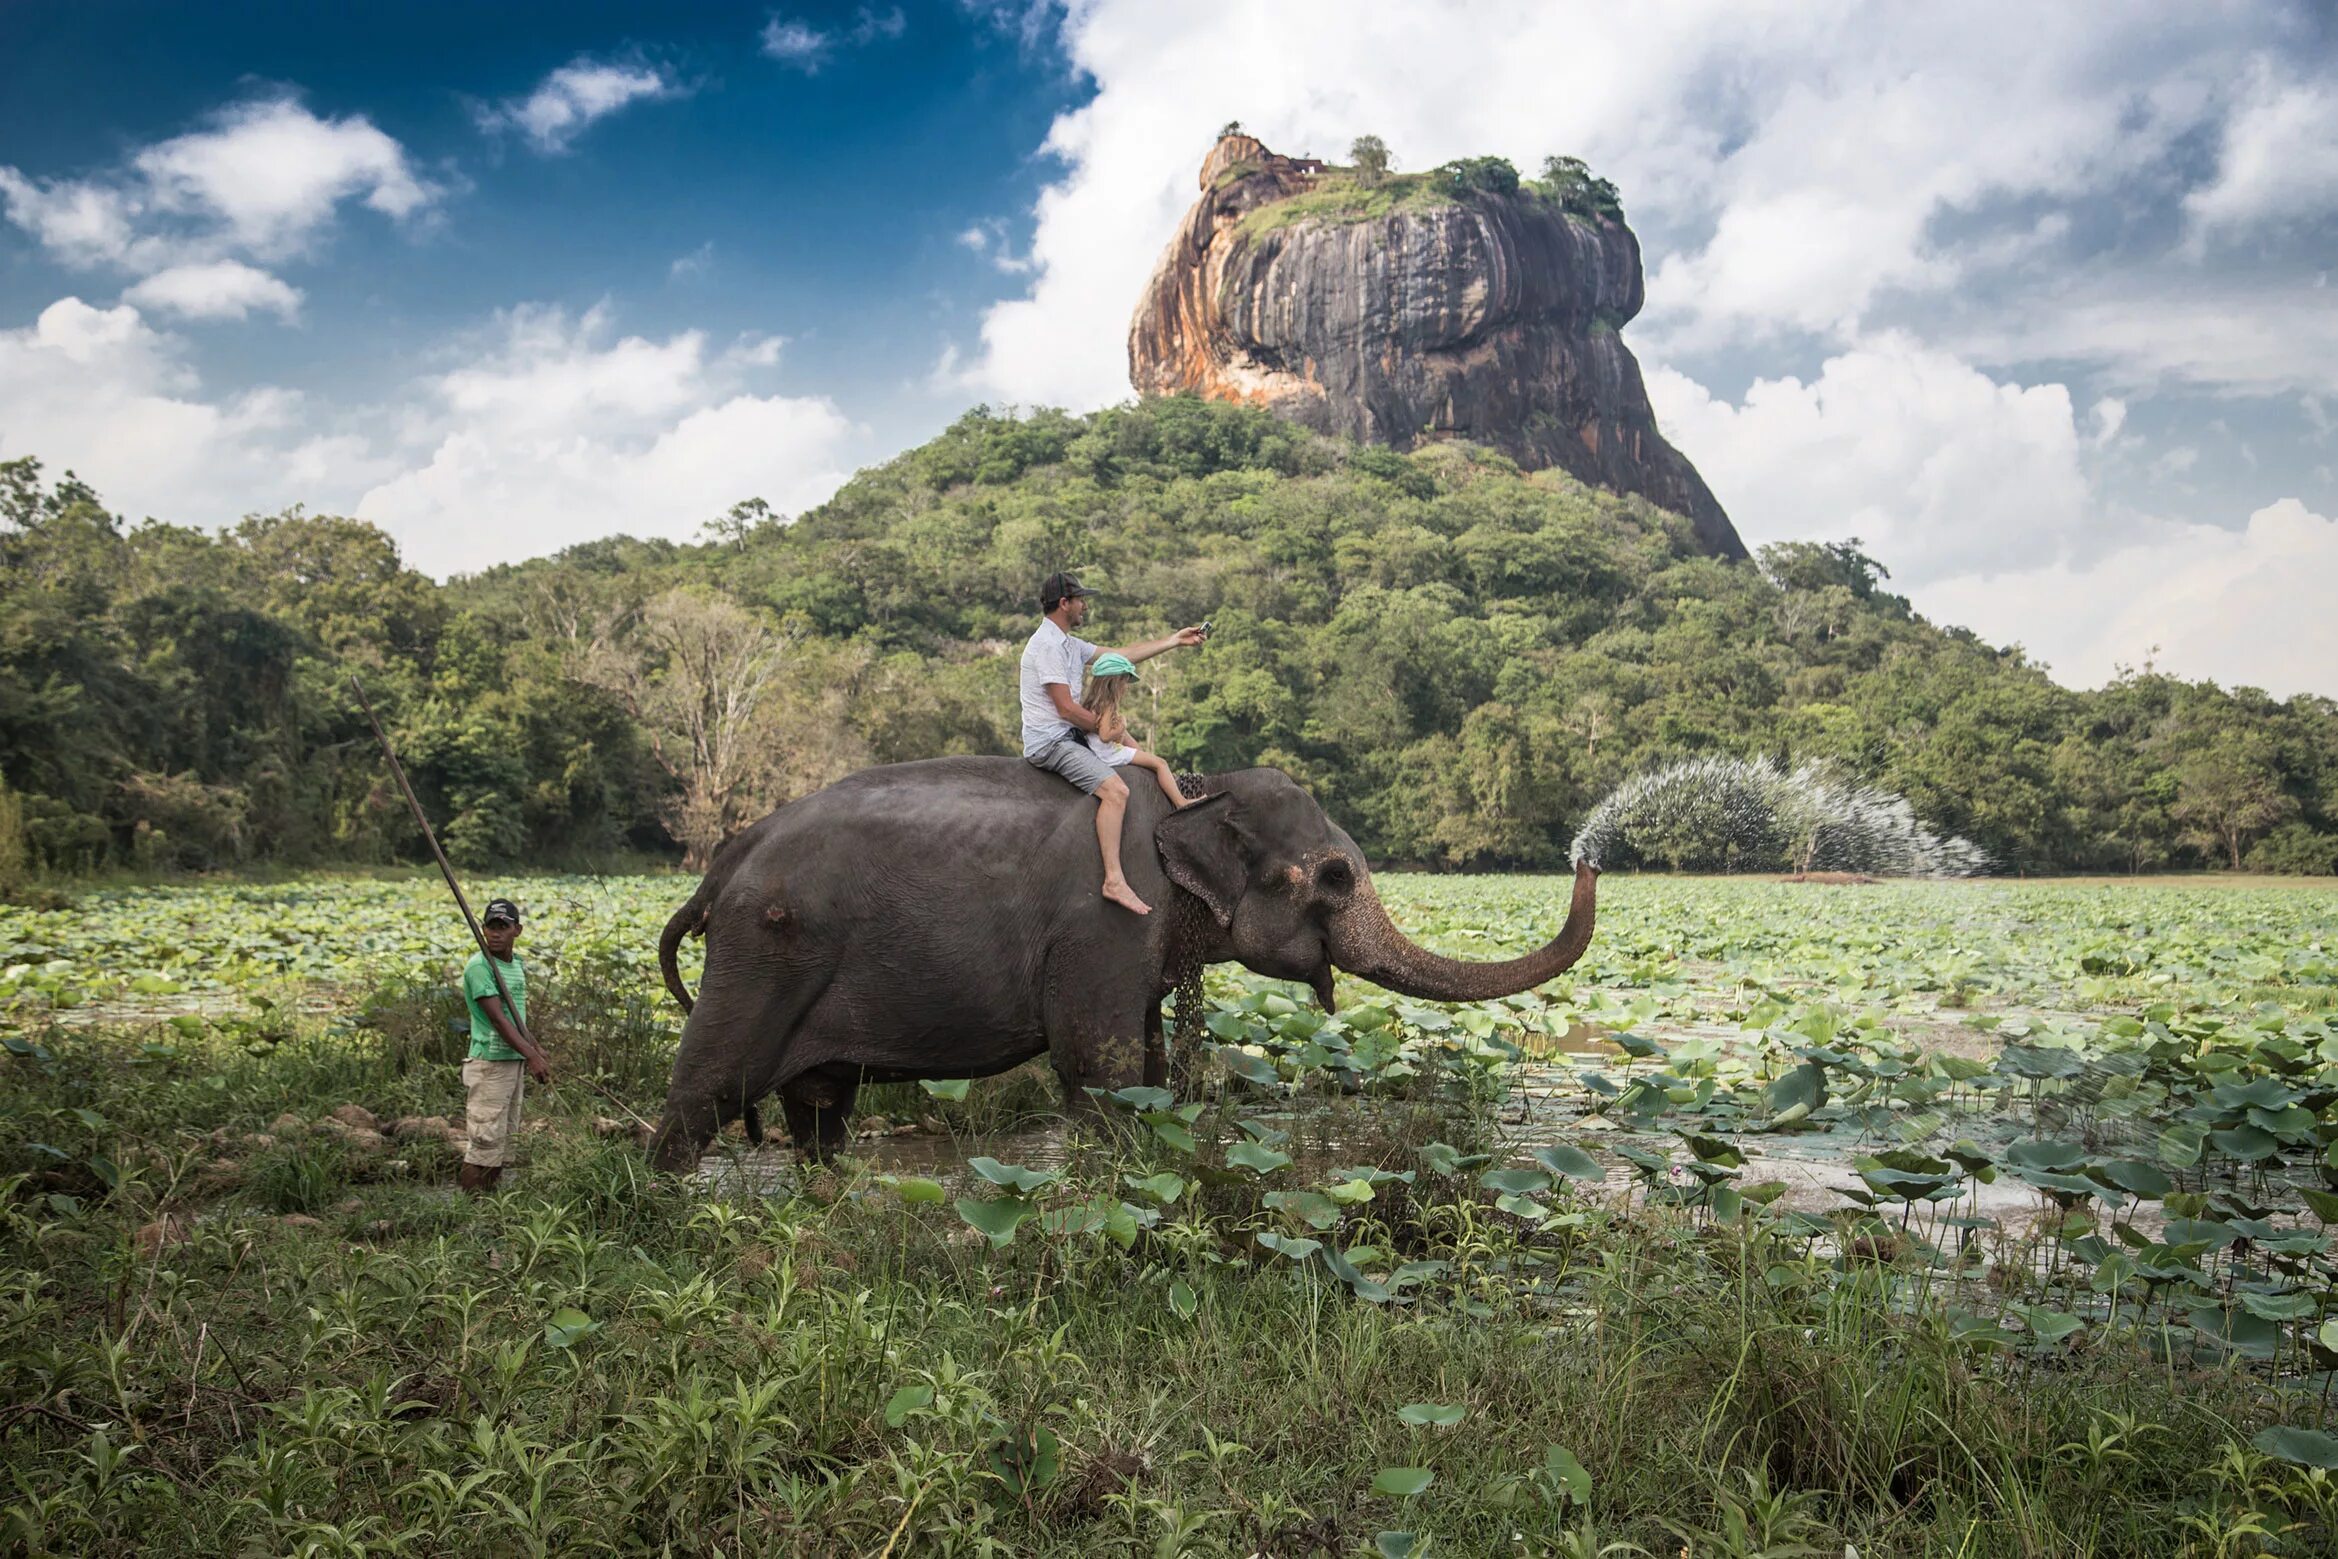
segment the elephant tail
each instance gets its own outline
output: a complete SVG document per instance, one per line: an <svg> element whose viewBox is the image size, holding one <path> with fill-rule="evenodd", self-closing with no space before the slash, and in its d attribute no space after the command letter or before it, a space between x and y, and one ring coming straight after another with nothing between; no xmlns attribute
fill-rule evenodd
<svg viewBox="0 0 2338 1559"><path fill-rule="evenodd" d="M687 1015L694 1007L693 997L681 976L678 966L678 949L685 936L703 933L706 927L706 901L711 897L709 886L714 880L711 872L692 896L668 921L659 941L659 959L665 986Z"/></svg>

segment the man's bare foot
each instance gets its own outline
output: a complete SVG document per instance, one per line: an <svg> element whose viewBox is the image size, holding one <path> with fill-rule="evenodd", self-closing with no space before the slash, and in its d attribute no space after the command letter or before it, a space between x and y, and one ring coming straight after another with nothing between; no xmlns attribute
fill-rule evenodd
<svg viewBox="0 0 2338 1559"><path fill-rule="evenodd" d="M1105 899L1139 915L1150 914L1150 907L1133 891L1124 878L1107 878L1103 885L1102 892Z"/></svg>

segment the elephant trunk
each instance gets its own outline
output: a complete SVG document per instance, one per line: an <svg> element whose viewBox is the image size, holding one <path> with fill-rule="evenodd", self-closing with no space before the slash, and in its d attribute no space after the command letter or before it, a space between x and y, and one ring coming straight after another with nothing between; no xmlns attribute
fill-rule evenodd
<svg viewBox="0 0 2338 1559"><path fill-rule="evenodd" d="M1534 988L1572 967L1584 953L1593 932L1598 868L1585 864L1577 866L1571 905L1564 924L1552 941L1533 953L1502 962L1476 963L1450 958L1425 950L1397 929L1368 883L1331 929L1330 948L1336 966L1404 996L1445 1001L1476 1001L1508 996Z"/></svg>

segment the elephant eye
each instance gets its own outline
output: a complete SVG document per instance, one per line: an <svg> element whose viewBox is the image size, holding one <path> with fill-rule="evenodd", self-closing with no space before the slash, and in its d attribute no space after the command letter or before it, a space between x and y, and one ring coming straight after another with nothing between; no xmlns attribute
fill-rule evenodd
<svg viewBox="0 0 2338 1559"><path fill-rule="evenodd" d="M1320 888L1327 892L1341 894L1351 891L1354 886L1354 871L1346 860L1335 857L1324 862L1317 872L1317 881Z"/></svg>

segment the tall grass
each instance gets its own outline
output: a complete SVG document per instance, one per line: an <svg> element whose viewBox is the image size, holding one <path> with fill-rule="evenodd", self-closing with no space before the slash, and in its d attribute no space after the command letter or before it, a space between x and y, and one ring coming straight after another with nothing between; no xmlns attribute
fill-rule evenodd
<svg viewBox="0 0 2338 1559"><path fill-rule="evenodd" d="M111 1187L12 1155L0 1244L0 1531L23 1552L549 1553L593 1549L814 1554L1346 1553L1388 1551L1579 1553L1626 1541L1653 1553L2118 1554L2326 1550L2338 1501L2327 1475L2270 1462L2247 1447L2262 1388L2240 1372L2171 1368L2111 1332L2081 1352L1980 1348L1896 1273L1781 1234L1563 1201L1580 1219L1537 1229L1496 1209L1470 1173L1439 1175L1421 1151L1431 1136L1465 1152L1485 1118L1433 1088L1393 1105L1333 1096L1286 1143L1304 1167L1359 1163L1405 1174L1348 1215L1341 1238L1432 1266L1390 1303L1373 1303L1255 1238L1293 1225L1264 1198L1275 1181L1199 1168L1152 1137L1076 1138L1046 1208L1116 1202L1148 1175L1176 1173L1183 1189L1124 1244L1069 1217L1032 1219L1002 1248L976 1234L942 1191L853 1169L795 1177L775 1195L717 1196L648 1172L636 1148L591 1134L591 1095L534 1097L515 1190L478 1203L452 1195L443 1158L388 1174L314 1135L248 1147L279 1109L310 1119L350 1097L449 1109L457 1085L388 1032L299 1036L254 1052L212 1043L143 1065L138 1034L57 1035L50 1059L7 1075L8 1126L113 1165ZM1429 1474L1412 1496L1373 1491L1385 1468ZM1205 1142L1242 1137L1215 1111L1194 1123ZM648 1063L608 1059L610 1076L643 1077Z"/></svg>

